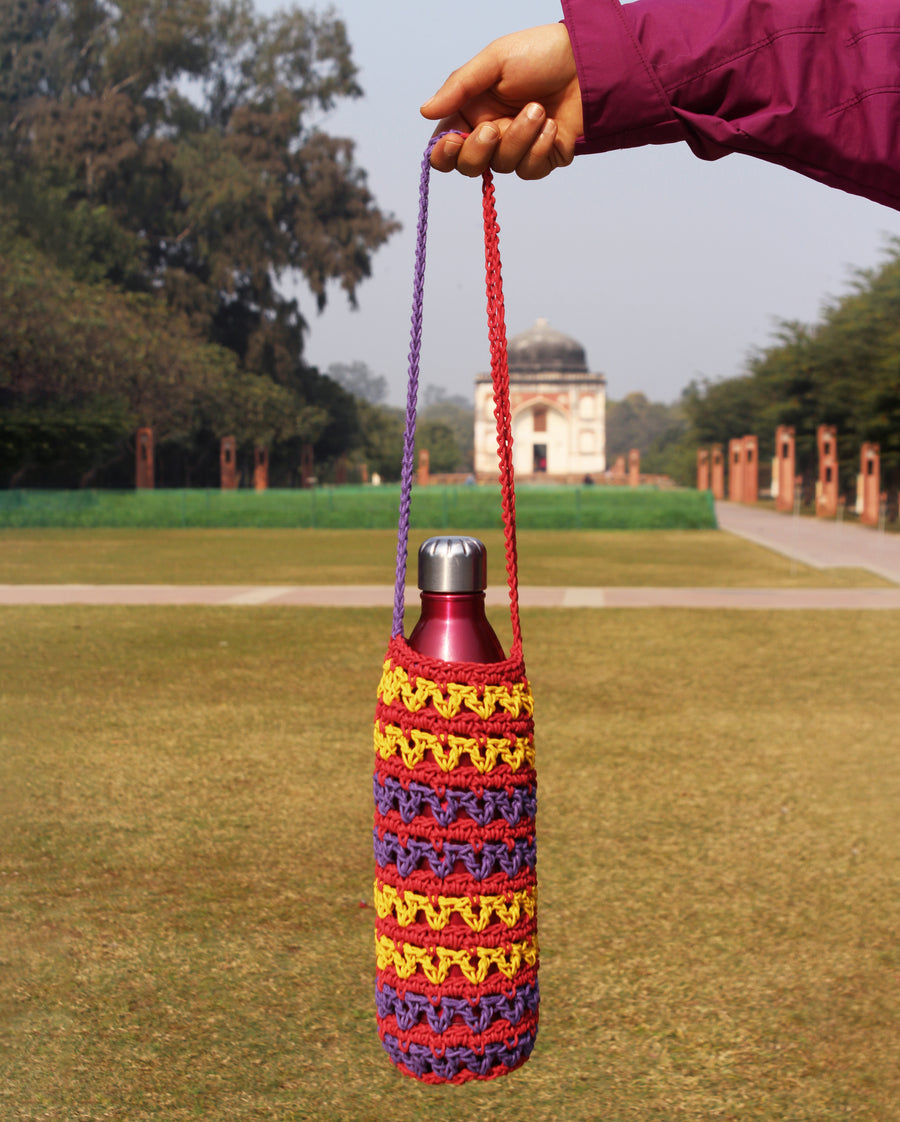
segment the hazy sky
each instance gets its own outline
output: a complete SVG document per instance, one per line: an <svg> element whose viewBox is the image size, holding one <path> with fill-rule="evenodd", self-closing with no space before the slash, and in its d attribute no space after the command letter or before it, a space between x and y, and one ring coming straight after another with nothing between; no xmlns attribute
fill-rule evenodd
<svg viewBox="0 0 900 1122"><path fill-rule="evenodd" d="M700 161L683 145L668 145L586 157L534 184L507 175L495 178L509 336L529 328L541 315L585 346L590 371L605 374L611 399L639 390L655 401L675 401L690 380L738 375L750 349L767 344L778 319L815 320L824 301L847 290L851 268L877 265L888 235L900 235L900 214L739 154L713 162ZM359 308L353 312L336 285L322 316L303 292L301 304L310 325L305 358L324 371L332 363L362 361L388 381L391 401L400 404L405 394L419 166L432 127L419 116L418 107L455 67L501 33L560 19L556 0L458 0L437 9L407 0L336 0L334 8L345 20L365 95L323 119L326 130L356 140L358 161L381 208L402 221L404 229L373 257L373 276L358 290ZM470 396L475 375L489 368L485 315L480 180L432 174L421 381ZM284 6L272 0L256 0L261 11Z"/></svg>

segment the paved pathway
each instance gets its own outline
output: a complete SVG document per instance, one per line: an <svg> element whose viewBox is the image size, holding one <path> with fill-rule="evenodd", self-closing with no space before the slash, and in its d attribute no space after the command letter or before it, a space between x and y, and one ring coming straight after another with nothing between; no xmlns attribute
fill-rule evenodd
<svg viewBox="0 0 900 1122"><path fill-rule="evenodd" d="M895 583L900 584L900 535L881 533L872 528L852 523L781 514L770 509L720 501L716 506L716 514L721 528L808 565L819 568L844 567L867 569Z"/></svg>
<svg viewBox="0 0 900 1122"><path fill-rule="evenodd" d="M268 606L392 607L393 590L386 586L319 586L107 585L0 585L0 605L197 605L239 607ZM620 608L671 607L761 609L900 609L900 588L834 589L690 588L630 587L540 587L520 588L520 602L523 607L572 608ZM488 590L488 605L505 605L507 597L505 586ZM418 590L407 589L407 604L418 606Z"/></svg>
<svg viewBox="0 0 900 1122"><path fill-rule="evenodd" d="M196 585L0 585L0 605L133 605L286 606L391 607L393 591L388 586L348 585L282 586ZM900 609L900 588L833 589L524 587L519 591L522 607L577 608L617 608L670 607L758 609ZM718 502L716 510L721 528L812 566L865 568L900 585L900 535L884 535L860 526L793 517L757 507ZM489 589L488 604L503 605L506 601L505 587ZM407 589L407 603L418 604L417 589Z"/></svg>

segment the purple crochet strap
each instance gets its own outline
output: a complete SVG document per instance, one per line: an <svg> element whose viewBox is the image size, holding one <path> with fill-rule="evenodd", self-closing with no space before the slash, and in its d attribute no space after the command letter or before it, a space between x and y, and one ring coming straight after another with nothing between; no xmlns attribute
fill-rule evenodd
<svg viewBox="0 0 900 1122"><path fill-rule="evenodd" d="M482 179L488 329L497 433L498 455L513 644L510 657L521 657L522 642L519 618L514 484L508 362L497 222L491 171L485 170ZM403 451L392 638L403 636L405 585L407 561L421 343L428 208L428 195L431 151L443 133L429 141L422 163L415 268L406 416Z"/></svg>
<svg viewBox="0 0 900 1122"><path fill-rule="evenodd" d="M401 477L401 485L392 638L403 634L405 587L410 519L411 491L413 471L420 355L421 349L429 191L430 153L437 142L446 132L431 138L425 150L421 168L411 324L406 412Z"/></svg>

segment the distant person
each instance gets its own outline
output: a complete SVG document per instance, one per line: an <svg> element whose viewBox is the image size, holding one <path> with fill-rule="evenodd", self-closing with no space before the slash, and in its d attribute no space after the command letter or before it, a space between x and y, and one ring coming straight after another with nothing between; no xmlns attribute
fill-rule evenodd
<svg viewBox="0 0 900 1122"><path fill-rule="evenodd" d="M435 169L479 176L488 167L535 180L571 163L575 155L684 140L700 158L713 159L737 151L784 166L827 184L900 210L900 4L895 0L640 0L623 6L616 0L561 0L565 23L550 24L498 38L452 75L420 111L430 120L441 120L437 130L455 129L471 133L466 140L451 135L438 142L430 159Z"/></svg>

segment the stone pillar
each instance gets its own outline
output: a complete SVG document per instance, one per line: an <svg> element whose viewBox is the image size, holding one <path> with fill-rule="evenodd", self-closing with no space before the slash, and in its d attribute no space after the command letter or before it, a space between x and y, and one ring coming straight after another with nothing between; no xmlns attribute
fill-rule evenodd
<svg viewBox="0 0 900 1122"><path fill-rule="evenodd" d="M347 484L348 466L346 456L341 456L338 460L336 466L336 484L340 486Z"/></svg>
<svg viewBox="0 0 900 1122"><path fill-rule="evenodd" d="M153 489L155 484L154 457L154 443L153 430L148 427L142 427L137 432L135 452L136 458L135 485L136 489Z"/></svg>
<svg viewBox="0 0 900 1122"><path fill-rule="evenodd" d="M728 496L730 502L742 502L744 491L744 443L742 438L734 438L729 441L728 452Z"/></svg>
<svg viewBox="0 0 900 1122"><path fill-rule="evenodd" d="M368 467L367 463L364 462L360 464L360 470L361 482L366 485L369 481Z"/></svg>
<svg viewBox="0 0 900 1122"><path fill-rule="evenodd" d="M628 455L628 478L629 486L634 487L639 486L640 480L640 451L637 449L630 449Z"/></svg>
<svg viewBox="0 0 900 1122"><path fill-rule="evenodd" d="M612 478L614 483L619 484L624 483L626 476L625 457L620 455L615 458L612 470Z"/></svg>
<svg viewBox="0 0 900 1122"><path fill-rule="evenodd" d="M748 435L743 438L743 458L744 464L743 495L742 502L752 504L758 501L759 480L758 447L758 438L754 435Z"/></svg>
<svg viewBox="0 0 900 1122"><path fill-rule="evenodd" d="M821 517L836 518L838 507L838 464L836 427L822 424L817 429L818 465L818 477L816 489L816 514Z"/></svg>
<svg viewBox="0 0 900 1122"><path fill-rule="evenodd" d="M713 444L711 448L711 485L714 498L720 500L724 499L725 494L724 475L724 464L723 449L721 444Z"/></svg>
<svg viewBox="0 0 900 1122"><path fill-rule="evenodd" d="M791 426L779 426L776 430L776 444L775 471L773 475L773 488L776 492L776 509L787 512L793 511L794 503L795 455L795 429Z"/></svg>
<svg viewBox="0 0 900 1122"><path fill-rule="evenodd" d="M420 449L418 459L417 483L420 487L429 485L430 465L430 455L428 449Z"/></svg>
<svg viewBox="0 0 900 1122"><path fill-rule="evenodd" d="M231 436L221 438L220 447L220 486L222 490L232 490L237 488L236 449L236 438Z"/></svg>
<svg viewBox="0 0 900 1122"><path fill-rule="evenodd" d="M269 449L264 445L256 445L254 448L254 460L253 483L255 491L264 491L268 489L269 479Z"/></svg>
<svg viewBox="0 0 900 1122"><path fill-rule="evenodd" d="M697 482L696 486L698 491L708 491L710 488L710 474L709 451L700 447L697 451Z"/></svg>
<svg viewBox="0 0 900 1122"><path fill-rule="evenodd" d="M301 446L301 461L300 465L301 477L301 486L304 488L312 487L314 466L313 446L309 444L305 444Z"/></svg>
<svg viewBox="0 0 900 1122"><path fill-rule="evenodd" d="M863 523L875 526L879 525L880 505L880 444L867 442L862 445L861 452L860 474L858 478L858 494L857 507L860 519Z"/></svg>

